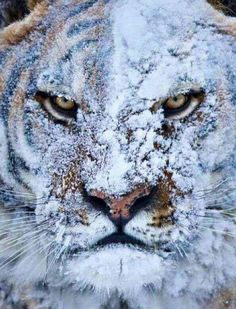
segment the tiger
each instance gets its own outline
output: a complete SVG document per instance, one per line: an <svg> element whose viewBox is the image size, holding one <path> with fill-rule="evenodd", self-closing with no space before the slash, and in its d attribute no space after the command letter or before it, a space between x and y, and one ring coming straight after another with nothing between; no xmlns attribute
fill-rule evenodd
<svg viewBox="0 0 236 309"><path fill-rule="evenodd" d="M0 0L0 201L0 307L4 309L52 309L56 308L73 309L213 309L236 308L236 190L236 107L236 23L234 4L225 7L223 1L203 0Z"/></svg>

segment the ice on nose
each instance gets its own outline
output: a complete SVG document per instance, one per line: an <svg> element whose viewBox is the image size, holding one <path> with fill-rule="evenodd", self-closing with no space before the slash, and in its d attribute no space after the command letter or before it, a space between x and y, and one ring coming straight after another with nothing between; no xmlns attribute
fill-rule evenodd
<svg viewBox="0 0 236 309"><path fill-rule="evenodd" d="M156 152L155 147L155 142L159 143L164 142L160 135L156 133L156 129L161 127L162 114L153 115L147 110L128 118L126 122L112 128L100 132L97 136L97 143L93 146L96 153L96 147L101 147L102 150L100 158L100 165L95 162L91 162L92 166L91 173L85 180L86 186L88 190L101 190L107 193L117 195L125 194L135 187L140 185L147 181L152 183L155 182L163 167L165 160L161 155L154 156ZM148 160L153 164L152 169L148 163ZM128 137L130 130L132 137Z"/></svg>
<svg viewBox="0 0 236 309"><path fill-rule="evenodd" d="M127 161L128 157L126 152L122 151L122 147L127 143L127 141L124 135L120 133L116 132L112 130L107 130L103 132L99 138L99 143L107 146L107 149L104 154L104 163L99 170L97 170L96 174L92 182L88 185L89 189L100 189L104 190L108 193L117 194L122 192L126 192L129 185L126 177L130 170L132 170L134 163Z"/></svg>
<svg viewBox="0 0 236 309"><path fill-rule="evenodd" d="M113 161L108 163L107 165L103 167L103 169L99 171L90 185L90 190L93 189L101 189L110 194L118 195L123 194L126 192L129 187L129 183L130 181L125 177L128 173L128 171L132 169L133 164L126 161L125 156L122 154L118 154L120 155L116 157L115 156Z"/></svg>

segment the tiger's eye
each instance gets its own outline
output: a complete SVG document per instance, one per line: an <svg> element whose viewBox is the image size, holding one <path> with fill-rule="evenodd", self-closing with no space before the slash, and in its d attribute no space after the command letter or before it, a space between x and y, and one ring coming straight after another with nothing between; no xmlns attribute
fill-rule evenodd
<svg viewBox="0 0 236 309"><path fill-rule="evenodd" d="M66 110L70 110L74 109L75 105L75 102L72 100L68 100L64 97L56 97L55 102L56 105L60 108Z"/></svg>
<svg viewBox="0 0 236 309"><path fill-rule="evenodd" d="M166 107L170 109L176 109L184 106L187 100L187 99L186 95L181 94L179 95L178 96L169 98L165 104Z"/></svg>

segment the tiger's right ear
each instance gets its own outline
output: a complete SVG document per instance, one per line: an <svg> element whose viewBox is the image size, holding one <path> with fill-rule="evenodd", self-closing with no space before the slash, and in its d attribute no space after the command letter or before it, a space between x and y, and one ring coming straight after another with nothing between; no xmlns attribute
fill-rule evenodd
<svg viewBox="0 0 236 309"><path fill-rule="evenodd" d="M0 29L5 27L16 21L23 19L25 15L29 14L29 8L28 10L27 3L23 0L0 0Z"/></svg>
<svg viewBox="0 0 236 309"><path fill-rule="evenodd" d="M47 0L26 0L8 0L0 0L0 46L16 44L18 43L34 30L42 19L48 12L49 5Z"/></svg>
<svg viewBox="0 0 236 309"><path fill-rule="evenodd" d="M234 0L206 0L214 9L214 16L218 29L223 33L231 35L235 37L236 37L236 1Z"/></svg>
<svg viewBox="0 0 236 309"><path fill-rule="evenodd" d="M38 3L42 2L42 0L0 0L0 29L5 27L13 23L13 22L21 20L32 11L33 11L35 7Z"/></svg>
<svg viewBox="0 0 236 309"><path fill-rule="evenodd" d="M234 0L207 0L216 10L220 11L226 15L228 16L235 17L236 17L236 1Z"/></svg>

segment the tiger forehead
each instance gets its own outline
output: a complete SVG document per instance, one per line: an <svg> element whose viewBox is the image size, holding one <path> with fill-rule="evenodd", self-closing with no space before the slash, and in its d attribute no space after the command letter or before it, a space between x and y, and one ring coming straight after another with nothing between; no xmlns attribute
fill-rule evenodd
<svg viewBox="0 0 236 309"><path fill-rule="evenodd" d="M108 11L110 1L68 1L64 11L58 15L55 40L47 40L47 62L43 64L48 68L48 62L50 67L50 74L43 74L49 77L38 82L41 89L72 97L80 102L82 92L86 92L91 101L98 101L103 102L107 94L112 103L108 109L111 114L116 115L116 110L122 109L125 101L131 101L135 98L152 100L167 96L176 89L189 90L185 82L203 85L202 84L206 76L215 78L214 68L209 71L206 57L199 55L198 47L208 52L209 45L204 43L205 35L197 37L196 33L204 31L204 18L201 26L196 26L198 17L184 18L178 8L174 16L169 4L162 1L158 4L148 0L149 6L144 7L144 2L129 1L125 4L120 0L120 6L111 5ZM66 20L65 24L61 26L58 34L58 23L60 19ZM187 9L187 0L181 0L180 7ZM64 1L57 1L55 7L58 11ZM165 31L157 31L165 19ZM154 20L152 14L160 14L160 18ZM147 32L147 20L152 20L151 24ZM129 13L133 18L136 22L131 24ZM194 59L198 59L198 63L194 63ZM176 32L171 30L176 26ZM193 31L184 31L191 28ZM141 13L145 8L145 14ZM198 67L202 68L200 73Z"/></svg>
<svg viewBox="0 0 236 309"><path fill-rule="evenodd" d="M105 1L100 0L98 1L71 1L61 10L62 1L58 1L58 7L55 8L58 13L55 23L48 32L43 49L43 56L41 60L41 73L38 80L38 88L42 91L63 95L70 97L77 101L81 101L81 95L86 80L87 88L90 88L90 98L93 94L100 102L104 96L104 72L105 54L109 47L105 38L108 20L105 11ZM66 22L62 24L62 18ZM48 62L43 61L46 57Z"/></svg>
<svg viewBox="0 0 236 309"><path fill-rule="evenodd" d="M11 44L17 43L27 36L31 32L36 29L41 22L44 16L48 14L51 22L50 29L57 20L60 20L61 24L73 23L74 19L81 15L83 19L90 18L95 18L104 14L104 8L108 6L107 15L112 15L112 8L117 6L115 2L108 0L90 0L92 1L84 0L71 1L59 0L54 1L46 0L27 0L26 2L31 12L31 14L21 21L15 23L6 29L1 35L2 40ZM169 15L171 18L168 22L173 22L175 18L168 2L159 1L161 2L154 5L152 1L148 1L147 5L160 11L160 18L163 14L164 10L169 11ZM183 22L183 17L182 13L183 9L187 9L189 5L187 0L179 2L179 8L175 8L175 13L178 19L180 18ZM118 10L123 10L122 9L122 1L117 1L118 5ZM219 3L223 1L208 0L212 4ZM193 1L191 9L194 10L194 7L198 1ZM142 8L146 4L141 1L139 5ZM127 29L129 33L129 21L127 20ZM203 9L209 9L205 6L200 6L199 9L205 8ZM81 29L83 25L78 25L77 30ZM138 31L138 22L134 23ZM121 11L121 17L124 12ZM134 16L135 18L139 18L139 16ZM63 5L63 10L60 9ZM198 13L201 15L202 11ZM208 15L211 17L212 13ZM146 16L149 18L152 16ZM63 19L64 23L62 23Z"/></svg>

